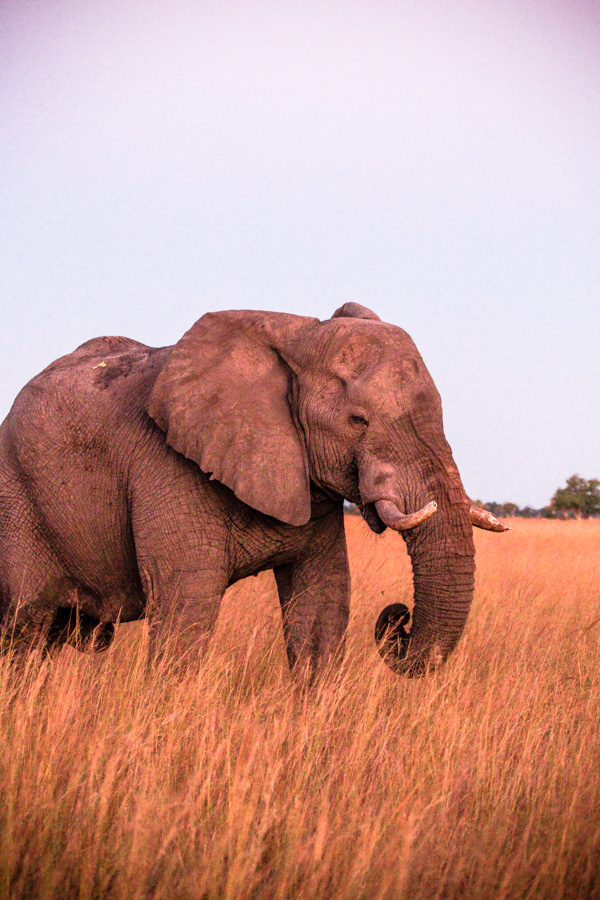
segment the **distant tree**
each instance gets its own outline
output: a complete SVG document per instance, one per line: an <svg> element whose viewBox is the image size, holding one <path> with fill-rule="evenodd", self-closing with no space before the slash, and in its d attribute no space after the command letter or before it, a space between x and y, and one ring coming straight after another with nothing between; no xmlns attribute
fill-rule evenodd
<svg viewBox="0 0 600 900"><path fill-rule="evenodd" d="M551 501L551 506L556 512L574 516L578 518L587 518L591 516L600 516L600 480L595 478L587 480L576 474L568 478L565 487L557 489Z"/></svg>
<svg viewBox="0 0 600 900"><path fill-rule="evenodd" d="M507 516L511 517L519 514L520 512L519 506L515 503L511 502L500 503L494 502L488 502L483 507L494 515L502 517Z"/></svg>
<svg viewBox="0 0 600 900"><path fill-rule="evenodd" d="M528 518L532 518L541 516L541 511L528 506L525 507L520 509L514 514L521 517Z"/></svg>
<svg viewBox="0 0 600 900"><path fill-rule="evenodd" d="M484 504L483 508L490 512L495 516L504 515L501 511L503 509L502 505L494 501Z"/></svg>

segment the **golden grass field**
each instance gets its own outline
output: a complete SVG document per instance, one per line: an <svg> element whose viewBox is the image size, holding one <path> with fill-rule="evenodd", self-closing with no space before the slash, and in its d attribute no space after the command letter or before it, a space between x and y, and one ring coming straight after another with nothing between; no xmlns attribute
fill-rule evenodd
<svg viewBox="0 0 600 900"><path fill-rule="evenodd" d="M402 540L392 533L375 538L358 517L347 517L353 584L353 605L346 660L340 673L309 693L292 685L285 661L278 607L271 573L241 583L228 592L208 659L193 678L144 677L144 625L121 626L117 641L104 657L81 656L69 649L15 683L4 663L0 675L0 897L15 900L147 900L263 900L377 900L477 898L600 898L600 521L514 520L514 530L506 536L477 532L477 581L475 601L463 640L445 668L423 680L403 680L386 670L372 643L375 618L385 603L410 598L410 568Z"/></svg>

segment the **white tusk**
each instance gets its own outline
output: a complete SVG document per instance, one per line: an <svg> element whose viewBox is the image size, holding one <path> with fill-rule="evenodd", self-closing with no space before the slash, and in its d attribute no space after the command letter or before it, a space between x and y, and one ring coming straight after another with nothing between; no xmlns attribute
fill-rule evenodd
<svg viewBox="0 0 600 900"><path fill-rule="evenodd" d="M391 500L380 500L375 503L375 507L380 518L386 526L398 531L403 531L411 529L422 523L436 513L437 509L437 503L432 501L418 511L408 514L402 514Z"/></svg>
<svg viewBox="0 0 600 900"><path fill-rule="evenodd" d="M471 504L470 511L471 521L474 526L486 530L496 532L504 532L512 529L508 526L504 525L501 521L488 511Z"/></svg>

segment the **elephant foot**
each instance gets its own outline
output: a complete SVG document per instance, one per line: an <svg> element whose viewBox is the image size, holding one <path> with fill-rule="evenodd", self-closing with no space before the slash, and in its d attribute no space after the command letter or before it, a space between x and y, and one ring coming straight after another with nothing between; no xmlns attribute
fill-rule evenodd
<svg viewBox="0 0 600 900"><path fill-rule="evenodd" d="M60 608L56 613L48 634L48 646L59 646L66 644L81 652L102 652L108 649L114 638L115 629L112 622L101 622L97 619L82 612L71 608Z"/></svg>

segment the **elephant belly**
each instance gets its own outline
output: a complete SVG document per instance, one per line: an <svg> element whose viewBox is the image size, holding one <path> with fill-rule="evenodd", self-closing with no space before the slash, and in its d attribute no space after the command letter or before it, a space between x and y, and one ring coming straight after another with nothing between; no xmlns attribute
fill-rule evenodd
<svg viewBox="0 0 600 900"><path fill-rule="evenodd" d="M145 611L145 599L142 590L124 590L99 596L91 593L84 588L78 588L74 599L79 609L87 615L102 622L127 622L136 621L144 617Z"/></svg>
<svg viewBox="0 0 600 900"><path fill-rule="evenodd" d="M107 538L99 528L95 540L88 539L91 531L86 531L79 541L72 533L64 534L62 541L57 534L53 543L63 563L66 573L77 585L77 603L83 612L102 621L134 621L144 616L145 598L138 571L133 541L117 529L113 529L111 536ZM78 523L78 534L82 523Z"/></svg>

